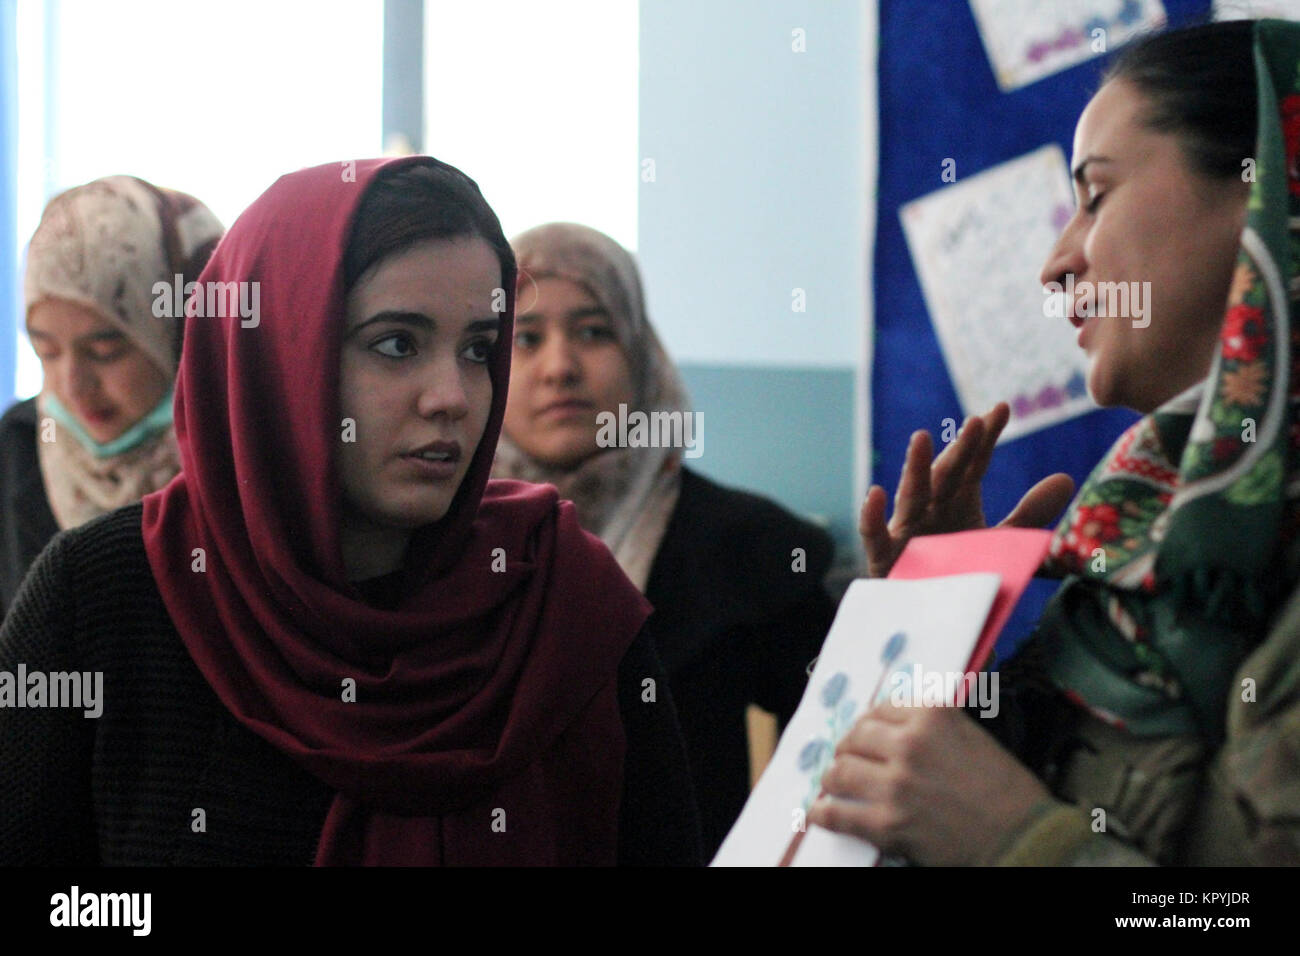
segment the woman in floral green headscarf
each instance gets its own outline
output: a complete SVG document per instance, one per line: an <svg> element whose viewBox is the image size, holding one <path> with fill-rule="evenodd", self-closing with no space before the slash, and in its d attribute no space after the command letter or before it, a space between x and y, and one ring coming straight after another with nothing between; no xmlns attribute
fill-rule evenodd
<svg viewBox="0 0 1300 956"><path fill-rule="evenodd" d="M954 711L881 708L863 718L846 739L824 784L830 796L808 819L926 863L1300 863L1300 602L1281 610L1297 587L1300 478L1300 379L1290 300L1300 292L1300 25L1261 21L1224 23L1158 35L1126 51L1079 120L1073 149L1079 206L1043 269L1044 284L1073 273L1078 285L1149 282L1148 325L1099 307L1085 321L1069 311L1090 361L1089 390L1099 405L1126 405L1146 413L1114 446L1077 495L1053 538L1048 566L1067 577L1026 648L1007 670L1000 741ZM885 526L883 491L872 489L861 526L874 572L881 572L911 535L983 524L977 486L1007 410L970 421L964 437L930 467L928 439L914 439L894 520ZM1026 496L1040 510L1064 489L1059 475Z"/></svg>

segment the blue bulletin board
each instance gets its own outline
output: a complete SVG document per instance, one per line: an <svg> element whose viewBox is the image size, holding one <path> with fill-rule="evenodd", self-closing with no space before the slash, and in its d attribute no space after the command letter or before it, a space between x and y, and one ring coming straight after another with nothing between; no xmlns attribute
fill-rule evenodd
<svg viewBox="0 0 1300 956"><path fill-rule="evenodd" d="M1094 91L1108 57L1099 56L1008 92L1001 91L969 1L880 0L878 79L879 85L879 126L878 226L874 258L874 352L871 395L873 451L872 478L893 496L909 435L916 429L929 429L938 447L943 419L963 420L963 411L930 318L900 219L902 205L943 188L943 160L953 159L959 180L1056 142L1069 158L1076 120ZM1000 520L1036 480L1062 470L1081 482L1135 415L1125 410L1096 410L999 445L983 485L986 513L992 521ZM997 650L1001 657L1028 634L1056 583L1037 580L1004 631ZM1170 27L1208 20L1210 0L1163 0ZM1062 318L1062 335L1071 335Z"/></svg>

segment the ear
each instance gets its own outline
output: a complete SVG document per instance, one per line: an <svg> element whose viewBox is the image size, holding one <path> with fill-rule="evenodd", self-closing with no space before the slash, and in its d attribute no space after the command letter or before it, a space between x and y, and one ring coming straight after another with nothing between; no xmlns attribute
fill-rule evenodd
<svg viewBox="0 0 1300 956"><path fill-rule="evenodd" d="M1248 218L1248 202L1253 183L1235 179L1232 182L1232 191L1233 200L1236 204L1234 221L1238 232L1244 231Z"/></svg>
<svg viewBox="0 0 1300 956"><path fill-rule="evenodd" d="M1211 229L1222 228L1225 232L1225 238L1229 237L1238 243L1248 221L1248 201L1251 187L1250 183L1240 181L1234 178L1206 181L1206 187L1212 191L1207 194L1209 204L1206 208L1206 212L1209 217L1207 224Z"/></svg>

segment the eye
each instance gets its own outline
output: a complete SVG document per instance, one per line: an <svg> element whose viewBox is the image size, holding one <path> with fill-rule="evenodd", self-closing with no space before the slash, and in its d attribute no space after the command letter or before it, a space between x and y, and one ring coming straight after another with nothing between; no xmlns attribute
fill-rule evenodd
<svg viewBox="0 0 1300 956"><path fill-rule="evenodd" d="M472 341L467 345L462 354L466 359L477 364L485 364L489 361L496 339L480 338Z"/></svg>
<svg viewBox="0 0 1300 956"><path fill-rule="evenodd" d="M123 341L111 339L89 343L85 349L92 360L99 363L110 363L122 357L131 350L131 345Z"/></svg>
<svg viewBox="0 0 1300 956"><path fill-rule="evenodd" d="M517 331L514 337L514 344L516 348L525 349L531 349L537 347L540 343L541 337L537 332L528 330Z"/></svg>
<svg viewBox="0 0 1300 956"><path fill-rule="evenodd" d="M405 358L415 354L415 350L412 338L407 332L396 332L385 336L371 343L370 348L382 355L392 358Z"/></svg>
<svg viewBox="0 0 1300 956"><path fill-rule="evenodd" d="M612 326L603 323L582 325L577 331L577 337L583 342L602 342L613 341L615 337Z"/></svg>
<svg viewBox="0 0 1300 956"><path fill-rule="evenodd" d="M1086 203L1085 210L1090 214L1095 213L1099 206L1105 194L1103 193L1098 193L1091 196Z"/></svg>

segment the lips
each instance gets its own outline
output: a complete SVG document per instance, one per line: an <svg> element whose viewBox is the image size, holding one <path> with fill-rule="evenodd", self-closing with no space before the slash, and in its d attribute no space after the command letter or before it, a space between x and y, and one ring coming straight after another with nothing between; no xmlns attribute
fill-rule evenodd
<svg viewBox="0 0 1300 956"><path fill-rule="evenodd" d="M1076 340L1076 345L1080 348L1086 351L1085 340L1086 331L1085 329L1086 319L1079 317L1076 313L1076 299L1072 296L1067 296L1066 302L1065 315L1072 327L1079 331Z"/></svg>
<svg viewBox="0 0 1300 956"><path fill-rule="evenodd" d="M402 457L424 461L443 462L455 464L460 460L462 453L460 443L453 441L436 441L415 448L408 452L404 453Z"/></svg>
<svg viewBox="0 0 1300 956"><path fill-rule="evenodd" d="M116 414L116 410L112 408L91 410L78 407L76 413L79 418L86 422L100 424L106 423L112 420Z"/></svg>
<svg viewBox="0 0 1300 956"><path fill-rule="evenodd" d="M406 467L408 476L423 481L441 483L455 480L460 474L461 446L456 441L435 441L415 448L400 456Z"/></svg>
<svg viewBox="0 0 1300 956"><path fill-rule="evenodd" d="M1076 298L1072 295L1067 295L1065 305L1065 316L1075 328L1081 328L1085 320L1077 316L1076 311Z"/></svg>
<svg viewBox="0 0 1300 956"><path fill-rule="evenodd" d="M1078 348L1082 349L1086 352L1087 348L1085 338L1087 334L1086 327L1086 319L1079 317L1076 313L1076 299L1072 296L1067 298L1066 307L1066 317L1074 328L1079 331L1076 338L1076 344Z"/></svg>
<svg viewBox="0 0 1300 956"><path fill-rule="evenodd" d="M594 406L591 402L578 399L562 399L543 406L535 413L538 417L552 414L561 416L589 411Z"/></svg>

